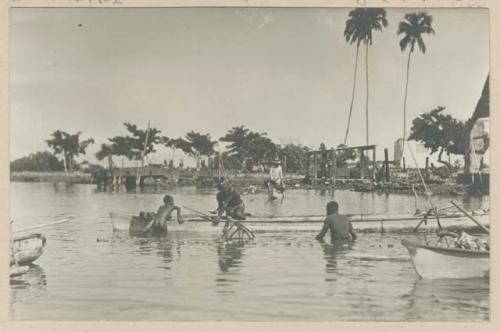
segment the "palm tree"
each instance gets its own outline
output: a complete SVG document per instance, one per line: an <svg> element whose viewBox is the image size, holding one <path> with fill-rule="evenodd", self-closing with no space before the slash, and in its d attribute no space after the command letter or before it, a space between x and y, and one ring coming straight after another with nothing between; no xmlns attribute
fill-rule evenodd
<svg viewBox="0 0 500 332"><path fill-rule="evenodd" d="M368 111L369 99L368 59L368 49L372 42L372 31L382 31L383 28L388 26L388 22L386 18L386 11L381 8L358 8L350 11L348 20L346 22L346 26L344 31L344 35L347 43L356 44L356 57L355 64L353 88L347 127L344 142L346 145L349 130L355 94L358 61L359 47L362 41L366 46L365 62L366 80L366 103L365 107L366 117L366 143L369 144L369 115Z"/></svg>
<svg viewBox="0 0 500 332"><path fill-rule="evenodd" d="M425 55L426 46L423 40L423 34L434 34L435 32L432 26L433 17L425 12L414 12L405 14L404 20L399 23L397 34L403 36L399 43L402 53L409 47L407 66L407 76L405 90L403 114L403 149L405 144L406 134L406 110L410 68L411 56L415 49L415 45L417 44L420 51Z"/></svg>

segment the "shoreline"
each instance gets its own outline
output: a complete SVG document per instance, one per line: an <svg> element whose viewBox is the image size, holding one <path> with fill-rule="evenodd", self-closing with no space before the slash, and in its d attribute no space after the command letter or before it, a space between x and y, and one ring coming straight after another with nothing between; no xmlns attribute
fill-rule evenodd
<svg viewBox="0 0 500 332"><path fill-rule="evenodd" d="M304 177L299 175L288 175L285 180L286 190L302 189L311 190L350 190L360 192L371 192L381 194L397 194L414 195L413 189L420 195L425 194L425 189L421 183L417 183L411 184L396 180L389 182L373 182L359 179L349 180L337 180L335 184L327 182L315 184L303 184ZM11 172L10 177L10 182L42 182L82 184L95 184L92 174L80 172ZM466 186L456 183L445 182L441 183L431 183L427 185L432 195L449 196L472 195L489 195L489 192L480 192L467 190ZM245 191L250 190L265 191L264 181L267 179L267 174L241 174L230 178L232 183L240 190ZM209 188L215 186L210 183L206 183L206 179L197 182L195 177L190 181L184 182L155 183L144 187L151 188L157 187L186 186L196 186Z"/></svg>
<svg viewBox="0 0 500 332"><path fill-rule="evenodd" d="M10 182L52 182L56 183L58 182L88 184L93 184L92 175L88 173L78 172L11 172L10 177Z"/></svg>

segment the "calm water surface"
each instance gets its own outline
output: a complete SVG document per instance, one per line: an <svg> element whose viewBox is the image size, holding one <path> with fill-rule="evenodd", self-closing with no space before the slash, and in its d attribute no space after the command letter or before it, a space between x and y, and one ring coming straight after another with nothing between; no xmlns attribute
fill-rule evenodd
<svg viewBox="0 0 500 332"><path fill-rule="evenodd" d="M305 321L474 321L489 319L489 280L427 281L418 279L405 248L399 243L403 237L421 240L423 235L363 234L351 249L337 249L314 240L315 232L258 232L255 240L241 243L222 243L215 232L171 232L166 239L134 239L125 234L113 234L108 212L132 213L156 210L165 191L132 192L100 192L90 185L76 185L41 183L11 183L11 213L17 228L49 222L69 216L74 217L70 222L42 229L48 241L44 254L27 274L11 281L11 315L14 320L87 320L204 321L227 320L262 321L296 320ZM346 191L327 192L292 190L283 201L269 202L265 194L245 195L247 210L256 214L322 214L327 201L334 199L339 202L343 213L413 213L415 209L413 196L397 195L384 195ZM177 205L187 205L204 212L215 207L214 191L199 191L194 188L177 188L168 191L175 196ZM489 206L488 197L468 199L462 202L469 210ZM448 206L446 198L435 201Z"/></svg>

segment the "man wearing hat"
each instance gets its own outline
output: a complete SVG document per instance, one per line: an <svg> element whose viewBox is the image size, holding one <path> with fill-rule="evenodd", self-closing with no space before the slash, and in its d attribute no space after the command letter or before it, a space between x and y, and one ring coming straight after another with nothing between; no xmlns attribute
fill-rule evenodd
<svg viewBox="0 0 500 332"><path fill-rule="evenodd" d="M270 172L269 170L270 183L273 187L283 194L285 192L284 191L283 171L282 170L281 163L279 160L275 160L271 162Z"/></svg>

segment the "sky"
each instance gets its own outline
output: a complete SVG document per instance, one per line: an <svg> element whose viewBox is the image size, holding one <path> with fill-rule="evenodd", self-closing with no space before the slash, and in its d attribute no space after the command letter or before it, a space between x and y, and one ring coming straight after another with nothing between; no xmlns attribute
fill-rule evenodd
<svg viewBox="0 0 500 332"><path fill-rule="evenodd" d="M294 142L317 148L322 141L330 148L343 142L351 98L356 48L346 43L343 34L349 8L156 8L103 9L11 8L11 65L10 88L11 160L39 151L49 150L45 141L53 131L60 129L72 133L81 131L83 140L92 136L96 142L80 160L95 162L94 154L109 137L127 134L122 122L130 122L144 128L149 121L167 137L177 138L192 130L210 134L217 140L233 126L244 125L254 131L265 132L278 143ZM409 120L440 105L456 118L465 120L472 115L489 70L489 15L487 9L426 9L433 17L434 35L424 36L427 49L425 55L417 52L412 58L407 109ZM388 27L374 35L368 58L369 88L370 144L377 144L381 158L383 148L388 148L391 156L395 140L403 134L403 103L407 53L400 52L397 24L410 9L387 9ZM348 144L352 146L365 144L365 49L361 48L356 95ZM172 157L171 149L160 147L151 162L161 162Z"/></svg>

